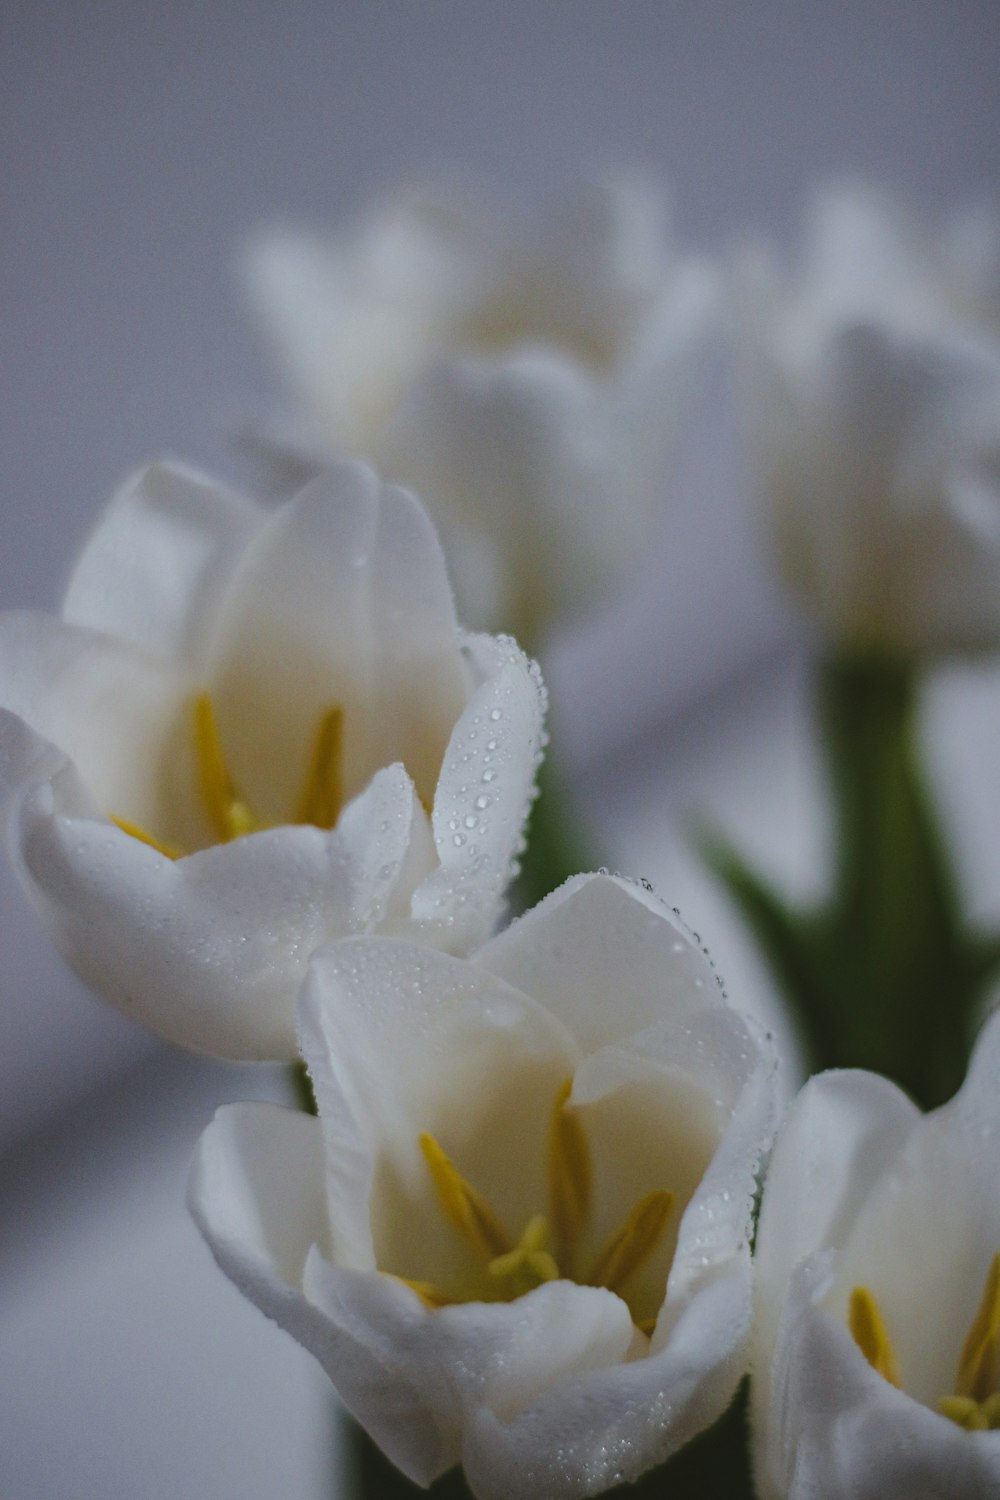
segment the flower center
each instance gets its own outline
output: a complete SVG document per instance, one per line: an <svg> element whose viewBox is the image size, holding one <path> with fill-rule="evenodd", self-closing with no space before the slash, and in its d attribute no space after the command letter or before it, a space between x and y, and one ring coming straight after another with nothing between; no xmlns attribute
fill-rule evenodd
<svg viewBox="0 0 1000 1500"><path fill-rule="evenodd" d="M209 693L201 693L193 705L193 728L199 793L218 842L228 842L273 825L258 817L242 794L226 762L216 717ZM335 704L322 714L313 741L302 792L290 821L329 830L335 827L343 802L343 710ZM187 852L161 840L134 821L112 816L112 821L125 832L174 860Z"/></svg>
<svg viewBox="0 0 1000 1500"><path fill-rule="evenodd" d="M557 1092L548 1138L547 1161L548 1214L533 1215L515 1241L485 1198L463 1176L432 1135L425 1133L418 1138L441 1210L449 1223L483 1262L496 1287L496 1300L511 1301L544 1283L563 1277L585 1285L607 1288L629 1303L625 1288L659 1245L675 1198L671 1191L655 1190L640 1199L611 1236L590 1266L581 1274L581 1242L591 1216L592 1172L589 1146L580 1122L566 1106L572 1086L569 1080ZM437 1307L473 1299L450 1295L430 1283L408 1281L429 1306ZM656 1318L639 1321L638 1327L650 1334Z"/></svg>
<svg viewBox="0 0 1000 1500"><path fill-rule="evenodd" d="M959 1358L954 1393L942 1396L937 1403L937 1411L969 1431L1000 1430L1000 1256L1000 1252L994 1257L987 1274L982 1300L970 1327ZM898 1368L890 1338L874 1297L866 1288L856 1287L851 1294L848 1319L850 1331L859 1347L874 1369L894 1386L900 1386Z"/></svg>

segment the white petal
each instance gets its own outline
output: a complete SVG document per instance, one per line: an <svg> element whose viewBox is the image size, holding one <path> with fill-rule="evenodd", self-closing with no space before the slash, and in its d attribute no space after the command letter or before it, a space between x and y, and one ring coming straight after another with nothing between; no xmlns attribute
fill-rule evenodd
<svg viewBox="0 0 1000 1500"><path fill-rule="evenodd" d="M584 1054L628 1037L662 1019L679 1019L723 1005L723 997L711 962L655 896L640 887L608 875L583 875L574 877L481 948L475 961L516 987L534 995L570 1029Z"/></svg>
<svg viewBox="0 0 1000 1500"><path fill-rule="evenodd" d="M509 1421L548 1386L575 1386L584 1371L619 1365L631 1343L633 1330L625 1305L610 1292L553 1281L512 1304L471 1303L428 1312L409 1290L387 1278L340 1270L313 1254L307 1271L306 1290L327 1321L325 1350L310 1344L332 1376L344 1401L394 1461L419 1483L426 1484L460 1458L462 1428L485 1405ZM515 1488L499 1491L486 1476L474 1489L485 1497L522 1493Z"/></svg>
<svg viewBox="0 0 1000 1500"><path fill-rule="evenodd" d="M532 350L499 358L463 358L432 366L414 381L387 432L381 458L389 473L429 497L448 549L465 617L476 625L511 628L531 646L544 619L556 609L579 605L626 549L633 532L631 507L613 508L618 521L611 557L594 540L607 541L608 482L621 457L609 426L610 404L593 379L564 357L547 350ZM484 615L484 601L474 593L482 575L469 576L467 559L487 542L498 553L494 576L503 580L504 593L493 600L494 617Z"/></svg>
<svg viewBox="0 0 1000 1500"><path fill-rule="evenodd" d="M467 646L476 676L482 679L455 725L444 758L433 807L433 831L440 866L414 891L411 916L431 942L464 952L491 932L501 911L504 893L516 869L541 754L546 695L539 671L508 638L472 637Z"/></svg>
<svg viewBox="0 0 1000 1500"><path fill-rule="evenodd" d="M806 1262L793 1276L780 1335L776 1373L779 1396L774 1423L775 1445L768 1467L758 1466L756 1476L763 1500L927 1500L991 1500L1000 1486L1000 1438L996 1433L970 1434L890 1385L871 1368L845 1328L815 1306L825 1289L823 1266Z"/></svg>
<svg viewBox="0 0 1000 1500"><path fill-rule="evenodd" d="M708 1285L689 1303L666 1348L657 1354L594 1370L556 1384L513 1420L487 1400L467 1432L463 1460L474 1492L482 1500L507 1500L512 1494L527 1500L559 1500L600 1493L610 1486L637 1478L645 1469L664 1460L722 1414L733 1394L743 1368L750 1307L748 1259Z"/></svg>
<svg viewBox="0 0 1000 1500"><path fill-rule="evenodd" d="M898 1088L874 1074L848 1071L822 1074L808 1083L787 1111L772 1152L759 1219L755 1252L755 1316L752 1396L754 1411L753 1428L758 1467L766 1473L775 1461L767 1456L777 1439L779 1416L774 1410L775 1348L787 1288L795 1267L815 1251L841 1244L853 1227L869 1193L920 1122L920 1113Z"/></svg>
<svg viewBox="0 0 1000 1500"><path fill-rule="evenodd" d="M95 803L104 813L134 820L166 840L191 847L202 841L205 831L195 795L188 704L192 684L183 672L168 662L159 661L105 635L66 624L50 616L28 612L0 614L0 705L18 715L74 762Z"/></svg>
<svg viewBox="0 0 1000 1500"><path fill-rule="evenodd" d="M338 1263L371 1265L371 1251L357 1233L365 1184L353 1161L342 1171L339 1148L349 1121L372 1155L379 1183L370 1214L376 1264L393 1273L447 1287L468 1281L470 1253L441 1213L418 1142L422 1131L434 1134L515 1235L546 1201L545 1148L554 1098L577 1061L572 1043L557 1021L532 1000L466 962L426 948L388 938L344 940L315 955L300 1001L301 1046L312 1076L322 1119L330 1122L327 1152L334 1253ZM340 1222L347 1224L343 1245L337 1237Z"/></svg>
<svg viewBox="0 0 1000 1500"><path fill-rule="evenodd" d="M342 465L314 482L267 524L245 555L222 608L211 683L227 757L246 796L262 816L287 820L300 792L308 756L321 715L334 703L344 710L344 778L347 797L358 793L378 767L402 760L426 803L430 804L447 738L466 696L450 592L437 539L419 503L404 492L383 485L362 465Z"/></svg>
<svg viewBox="0 0 1000 1500"><path fill-rule="evenodd" d="M378 881L378 856L368 848L360 869L340 837L305 826L287 826L214 847L174 862L112 826L60 815L58 783L24 799L19 822L21 853L34 896L54 926L60 946L78 973L104 996L165 1037L195 1050L238 1059L295 1058L294 1003L311 952L331 938L371 925L390 897L391 879Z"/></svg>
<svg viewBox="0 0 1000 1500"><path fill-rule="evenodd" d="M61 611L67 622L110 634L152 654L185 661L193 672L202 671L217 602L239 557L264 518L260 508L194 472L162 463L139 472L118 492L97 523L74 568Z"/></svg>
<svg viewBox="0 0 1000 1500"><path fill-rule="evenodd" d="M223 1106L201 1137L192 1163L188 1191L188 1205L221 1267L251 1299L279 1321L290 1307L293 1290L301 1287L305 1265L311 1246L327 1247L323 1189L323 1144L320 1122L310 1114L259 1102Z"/></svg>

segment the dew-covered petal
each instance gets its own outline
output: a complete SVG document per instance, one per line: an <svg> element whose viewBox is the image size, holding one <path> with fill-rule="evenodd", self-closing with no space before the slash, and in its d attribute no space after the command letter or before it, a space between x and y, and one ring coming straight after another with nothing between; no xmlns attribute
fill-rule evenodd
<svg viewBox="0 0 1000 1500"><path fill-rule="evenodd" d="M489 1407L507 1423L548 1388L568 1384L571 1389L583 1372L618 1365L630 1347L634 1332L624 1303L607 1291L553 1281L511 1304L472 1303L429 1311L414 1294L394 1279L340 1270L314 1253L307 1268L306 1289L326 1327L317 1324L311 1348L330 1374L347 1406L400 1468L419 1483L426 1484L461 1458L470 1459L467 1434L479 1411ZM502 1494L486 1480L474 1482L475 1493L488 1498Z"/></svg>
<svg viewBox="0 0 1000 1500"><path fill-rule="evenodd" d="M109 637L36 612L16 611L0 615L0 705L17 715L73 761L95 804L106 814L127 818L152 829L168 840L195 840L205 831L185 781L194 775L187 740L190 681L181 668L145 654Z"/></svg>
<svg viewBox="0 0 1000 1500"><path fill-rule="evenodd" d="M143 470L124 485L101 516L74 567L61 612L67 622L111 635L153 655L184 662L194 674L202 672L219 600L238 559L265 517L259 507L200 475L179 466L158 463Z"/></svg>
<svg viewBox="0 0 1000 1500"><path fill-rule="evenodd" d="M533 1404L511 1415L486 1398L467 1429L463 1457L471 1487L480 1500L506 1500L513 1494L528 1500L569 1500L576 1496L597 1494L616 1484L637 1479L644 1470L666 1459L723 1413L745 1368L745 1346L749 1323L749 1256L700 1289L674 1327L668 1344L657 1353L597 1369L551 1385Z"/></svg>
<svg viewBox="0 0 1000 1500"><path fill-rule="evenodd" d="M403 761L426 805L430 803L448 736L467 696L450 592L438 541L423 509L411 495L381 483L361 464L344 464L317 479L266 524L244 556L221 610L210 683L229 762L251 805L264 817L287 820L298 798L318 722L331 707L340 706L344 721L343 779L347 798L359 793L377 767Z"/></svg>
<svg viewBox="0 0 1000 1500"><path fill-rule="evenodd" d="M338 1144L348 1117L373 1156L375 1183L370 1210L377 1265L416 1280L452 1287L466 1283L473 1269L469 1250L442 1213L418 1142L423 1132L431 1134L516 1235L526 1219L525 1205L545 1206L545 1141L555 1093L572 1072L576 1058L572 1043L557 1021L533 1001L470 964L434 950L389 938L344 940L315 955L300 1003L301 1046L313 1079L322 1118L334 1122L327 1148L335 1260L356 1265L365 1252L355 1237L341 1249L337 1239L339 1220L355 1225L361 1212L359 1175L341 1172Z"/></svg>
<svg viewBox="0 0 1000 1500"><path fill-rule="evenodd" d="M22 861L34 895L54 926L60 946L77 972L104 996L160 1034L193 1050L239 1059L295 1058L294 1003L310 954L324 942L348 932L368 929L391 899L391 879L379 874L391 865L368 848L360 866L339 836L306 826L286 826L214 846L175 862L110 824L63 816L51 790L42 785L22 805L19 822Z"/></svg>
<svg viewBox="0 0 1000 1500"><path fill-rule="evenodd" d="M430 941L456 951L466 951L491 931L499 915L505 890L516 870L541 755L546 695L539 671L508 638L470 637L466 644L476 686L451 735L434 799L432 820L439 865L414 891L411 916Z"/></svg>
<svg viewBox="0 0 1000 1500"><path fill-rule="evenodd" d="M584 1054L628 1037L662 1019L677 1019L722 1006L724 1001L713 967L699 946L653 894L618 877L594 874L575 876L480 949L475 962L539 999L571 1030Z"/></svg>

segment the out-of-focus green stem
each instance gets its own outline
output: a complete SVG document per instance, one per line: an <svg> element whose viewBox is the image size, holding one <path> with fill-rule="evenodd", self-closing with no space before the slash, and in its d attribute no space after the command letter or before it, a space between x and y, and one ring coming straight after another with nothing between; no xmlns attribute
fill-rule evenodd
<svg viewBox="0 0 1000 1500"><path fill-rule="evenodd" d="M740 906L800 1024L815 1067L859 1066L894 1077L926 1109L941 1103L957 1089L964 1074L974 1022L985 988L1000 967L1000 941L971 932L961 916L950 859L921 769L917 719L919 677L915 664L873 655L841 654L821 664L818 687L818 708L832 802L835 843L832 893L828 902L810 911L790 908L720 839L706 841L705 855Z"/></svg>
<svg viewBox="0 0 1000 1500"><path fill-rule="evenodd" d="M538 774L538 795L532 808L527 833L527 846L522 859L521 872L512 892L512 906L516 913L527 910L574 874L597 869L600 864L589 847L567 793L566 785L550 746Z"/></svg>

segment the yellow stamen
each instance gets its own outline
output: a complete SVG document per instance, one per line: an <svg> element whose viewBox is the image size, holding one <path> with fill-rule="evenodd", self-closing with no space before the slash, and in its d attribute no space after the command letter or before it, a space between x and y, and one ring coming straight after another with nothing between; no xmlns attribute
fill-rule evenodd
<svg viewBox="0 0 1000 1500"><path fill-rule="evenodd" d="M342 707L332 706L323 716L318 725L303 792L294 821L328 830L335 827L343 802L343 760L344 718Z"/></svg>
<svg viewBox="0 0 1000 1500"><path fill-rule="evenodd" d="M168 858L175 861L182 857L182 850L161 841L138 824L129 820L112 815L111 820L119 829Z"/></svg>
<svg viewBox="0 0 1000 1500"><path fill-rule="evenodd" d="M870 1291L863 1287L855 1287L851 1294L849 1306L848 1325L852 1336L871 1366L887 1381L898 1388L900 1383L897 1363L889 1336L874 1297Z"/></svg>
<svg viewBox="0 0 1000 1500"><path fill-rule="evenodd" d="M557 1260L567 1273L571 1275L574 1251L589 1218L592 1187L592 1168L589 1149L584 1131L575 1113L567 1110L566 1105L573 1085L570 1078L558 1091L552 1116L548 1147L548 1189Z"/></svg>
<svg viewBox="0 0 1000 1500"><path fill-rule="evenodd" d="M490 1207L477 1191L461 1175L432 1135L423 1132L418 1141L432 1176L441 1207L446 1217L474 1248L491 1261L514 1249L511 1240Z"/></svg>
<svg viewBox="0 0 1000 1500"><path fill-rule="evenodd" d="M653 1252L663 1233L673 1202L674 1195L668 1191L655 1190L639 1200L618 1229L612 1235L598 1257L587 1281L590 1285L604 1287L620 1295L627 1280L639 1270Z"/></svg>
<svg viewBox="0 0 1000 1500"><path fill-rule="evenodd" d="M1000 1390L1000 1253L994 1257L987 1274L982 1300L972 1323L960 1356L956 1386L957 1395L983 1402Z"/></svg>
<svg viewBox="0 0 1000 1500"><path fill-rule="evenodd" d="M544 1216L538 1215L531 1219L525 1229L517 1246L513 1249L492 1259L488 1267L489 1274L498 1279L510 1279L515 1283L516 1295L521 1295L542 1284L559 1278L559 1268L554 1258L545 1248L547 1237L547 1224Z"/></svg>
<svg viewBox="0 0 1000 1500"><path fill-rule="evenodd" d="M402 1277L395 1277L419 1296L426 1306L433 1309L448 1305L449 1301L448 1297L432 1283L425 1281Z"/></svg>
<svg viewBox="0 0 1000 1500"><path fill-rule="evenodd" d="M228 842L257 830L260 826L239 791L226 765L214 709L209 695L203 692L195 701L195 743L201 791L207 812L221 841Z"/></svg>

